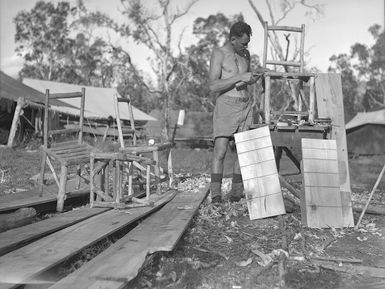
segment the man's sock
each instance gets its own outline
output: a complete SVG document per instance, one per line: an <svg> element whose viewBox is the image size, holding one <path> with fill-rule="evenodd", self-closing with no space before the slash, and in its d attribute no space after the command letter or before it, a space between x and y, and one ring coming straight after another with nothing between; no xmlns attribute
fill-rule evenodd
<svg viewBox="0 0 385 289"><path fill-rule="evenodd" d="M223 174L220 174L215 173L211 174L211 181L210 188L211 196L213 197L217 196L221 196L221 188L223 176Z"/></svg>

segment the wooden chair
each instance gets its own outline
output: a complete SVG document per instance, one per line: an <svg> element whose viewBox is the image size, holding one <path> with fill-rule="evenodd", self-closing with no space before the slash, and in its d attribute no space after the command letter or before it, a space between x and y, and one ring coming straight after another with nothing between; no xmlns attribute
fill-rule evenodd
<svg viewBox="0 0 385 289"><path fill-rule="evenodd" d="M302 110L303 103L305 99L305 95L303 87L304 82L308 83L310 90L309 95L308 114L308 121L313 124L314 120L315 98L315 75L312 73L308 73L304 71L304 47L305 25L301 25L301 27L283 26L271 26L265 21L264 28L264 39L263 62L263 67L267 69L267 65L272 65L276 67L278 65L284 67L284 72L274 71L265 72L263 76L264 80L264 93L263 106L265 121L266 125L271 123L271 108L270 104L271 98L271 79L294 80L299 80L299 92L297 106L297 112L291 112L290 115L297 115L299 120L304 114ZM300 34L299 61L288 61L284 59L276 60L268 59L269 40L270 34L268 33L274 33L277 31L301 33Z"/></svg>
<svg viewBox="0 0 385 289"><path fill-rule="evenodd" d="M172 154L171 150L173 146L173 142L156 143L152 145L143 144L143 145L137 143L137 132L135 128L134 117L131 102L129 98L118 98L117 95L114 95L114 99L116 116L116 120L119 134L120 150L127 153L132 154L140 155L146 153L152 154L152 157L155 162L153 166L157 189L157 193L160 194L161 192L161 173L159 159L159 153L164 150L167 154L168 162L168 170L167 170L169 182L169 186L172 187L174 182L173 175L172 158ZM120 113L120 109L122 109L124 104L128 105L127 106L130 122L131 129L128 132L132 134L133 140L133 144L127 147L124 142L124 136L122 127L121 122ZM146 169L137 162L132 162L136 167L144 171Z"/></svg>
<svg viewBox="0 0 385 289"><path fill-rule="evenodd" d="M89 163L90 159L91 146L83 142L83 127L84 117L85 95L85 90L83 87L80 92L51 94L47 88L46 93L45 103L44 124L44 142L42 147L41 147L43 154L41 162L40 181L40 194L42 197L43 191L44 175L46 163L48 165L59 188L57 196L57 211L62 212L67 191L68 168L72 166L76 167L77 174L79 177L77 188L79 190L81 173L81 166ZM51 126L49 114L50 104L50 100L55 99L62 99L64 98L80 98L80 115L78 127L69 129L50 130ZM54 136L63 136L74 133L78 135L76 140L68 140L60 142L58 141L50 143ZM54 165L51 161L55 161L59 163L60 167L60 178L57 176Z"/></svg>

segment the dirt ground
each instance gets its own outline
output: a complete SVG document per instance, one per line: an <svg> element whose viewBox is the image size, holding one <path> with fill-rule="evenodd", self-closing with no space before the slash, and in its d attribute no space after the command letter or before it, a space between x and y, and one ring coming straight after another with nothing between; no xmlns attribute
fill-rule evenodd
<svg viewBox="0 0 385 289"><path fill-rule="evenodd" d="M310 229L302 226L299 206L281 218L276 217L250 221L248 215L247 207L244 199L237 203L224 202L214 207L209 198L202 204L197 215L173 252L169 253L157 253L149 257L140 274L126 288L222 288L291 288L295 289L304 288L385 288L385 279L354 273L341 272L349 263L385 269L385 217L380 215L366 215L359 230L355 232L352 228L338 229ZM35 185L29 178L39 173L40 153L34 148L14 149L1 148L0 153L0 194L9 193L18 193ZM211 152L207 150L185 150L181 149L174 152L174 163L180 190L184 190L209 181L210 160ZM375 156L349 159L350 172L354 201L365 202L385 161L385 156ZM282 173L293 186L301 188L301 177L288 160L284 159ZM385 204L385 177L374 194L373 203ZM230 189L230 178L224 178L223 189L226 194ZM320 265L321 258L348 260L352 262L330 261ZM230 154L226 161L226 171L229 176L232 157ZM356 222L360 214L354 213ZM291 194L284 189L283 194Z"/></svg>

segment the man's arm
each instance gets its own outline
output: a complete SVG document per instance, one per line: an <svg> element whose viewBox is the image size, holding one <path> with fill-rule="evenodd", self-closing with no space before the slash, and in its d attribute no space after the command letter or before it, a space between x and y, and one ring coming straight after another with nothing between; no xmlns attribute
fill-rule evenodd
<svg viewBox="0 0 385 289"><path fill-rule="evenodd" d="M218 49L214 49L212 55L211 55L209 75L209 87L210 91L215 92L221 92L230 90L234 88L235 84L242 81L247 82L251 79L251 72L242 73L226 79L220 79L221 75L222 68L222 64L224 56L222 52Z"/></svg>

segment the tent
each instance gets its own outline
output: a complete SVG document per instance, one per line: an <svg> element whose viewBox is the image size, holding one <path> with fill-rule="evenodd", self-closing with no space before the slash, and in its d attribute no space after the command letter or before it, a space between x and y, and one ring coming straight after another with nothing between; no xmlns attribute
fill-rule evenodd
<svg viewBox="0 0 385 289"><path fill-rule="evenodd" d="M19 121L19 114L23 115L20 120L22 129L18 130L19 137L23 137L23 131L25 127L31 127L35 126L36 131L36 123L40 121L41 114L40 112L44 105L45 95L36 89L30 87L0 71L0 143L4 143L8 137L9 130L16 133L16 128ZM54 100L53 104L58 107L64 107L71 108L72 106L58 100ZM13 135L11 141L10 146L13 140ZM16 116L14 111L18 112ZM12 125L13 131L11 128Z"/></svg>
<svg viewBox="0 0 385 289"><path fill-rule="evenodd" d="M80 91L84 87L86 93L84 117L90 119L106 119L110 116L115 117L115 111L113 97L114 94L118 94L117 90L113 88L104 88L87 86L77 85L59 82L40 80L24 78L23 83L45 94L46 89L49 89L50 93L62 93ZM141 122L156 121L156 119L133 106L133 113L135 121ZM70 108L60 107L53 107L54 110L64 113L75 115L79 115L79 110L75 110ZM62 101L72 105L80 109L80 99L63 99ZM129 120L129 115L126 107L122 107L120 110L121 113L120 117L124 120ZM127 104L121 102L119 105L123 106Z"/></svg>
<svg viewBox="0 0 385 289"><path fill-rule="evenodd" d="M354 154L372 155L373 154L385 154L385 109L376 111L357 113L357 115L350 121L346 124L347 142L348 152Z"/></svg>

